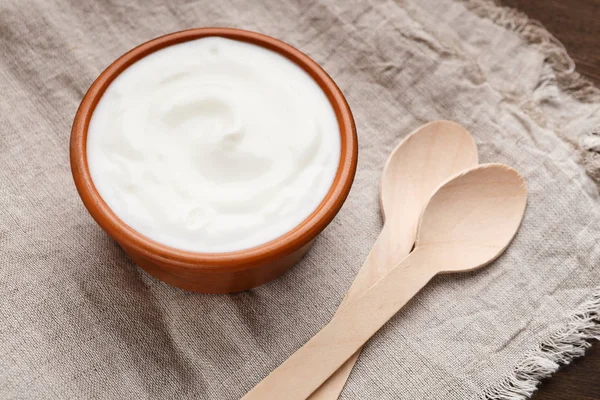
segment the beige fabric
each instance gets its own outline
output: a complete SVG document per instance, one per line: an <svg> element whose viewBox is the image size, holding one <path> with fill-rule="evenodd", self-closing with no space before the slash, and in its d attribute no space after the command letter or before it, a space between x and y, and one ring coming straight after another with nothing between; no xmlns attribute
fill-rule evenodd
<svg viewBox="0 0 600 400"><path fill-rule="evenodd" d="M531 369L552 371L553 361L577 353L582 339L593 335L599 300L592 302L600 280L600 200L596 186L579 163L581 154L560 137L583 145L587 158L594 158L595 127L600 126L600 106L593 88L566 87L566 77L574 77L554 59L559 49L524 20L517 24L508 13L485 4L460 4L447 0L315 1L293 0L161 1L4 0L0 5L0 130L0 398L166 398L233 399L241 396L321 328L331 317L381 228L377 189L381 168L389 152L405 135L426 121L441 118L457 120L474 134L483 162L503 162L517 168L527 180L530 196L524 223L514 243L498 261L479 272L437 277L367 345L343 393L343 399L467 399L486 395L507 397L520 378L526 385L511 393L516 397L531 392ZM94 79L110 62L135 45L165 33L198 26L233 26L263 32L295 45L319 62L339 84L354 111L360 139L359 169L350 197L335 221L324 231L307 257L282 278L249 292L220 296L191 294L168 286L140 271L91 219L79 199L71 179L68 156L69 131L78 103ZM561 353L556 357L541 352L553 337Z"/></svg>

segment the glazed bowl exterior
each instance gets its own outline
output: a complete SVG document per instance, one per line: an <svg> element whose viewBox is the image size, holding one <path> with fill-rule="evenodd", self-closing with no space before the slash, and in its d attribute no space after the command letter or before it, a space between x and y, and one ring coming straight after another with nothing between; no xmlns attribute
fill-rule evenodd
<svg viewBox="0 0 600 400"><path fill-rule="evenodd" d="M81 199L95 221L118 243L134 262L150 274L171 285L187 290L208 293L226 293L247 290L277 277L296 263L309 249L316 236L328 225L340 209L348 194L356 171L358 147L355 124L349 107L339 88L321 67L307 56L293 47L278 40L259 33L230 28L197 28L173 33L154 39L135 48L112 63L94 82L82 100L73 122L70 144L70 159L73 178ZM93 184L88 166L86 150L88 126L93 112L105 90L116 77L132 64L151 53L171 45L210 36L217 36L252 43L279 53L303 68L320 86L332 105L339 125L341 142L341 156L336 176L328 193L315 211L294 229L279 237L262 245L244 250L222 253L203 253L186 251L167 246L152 240L131 228L117 217L104 201Z"/></svg>

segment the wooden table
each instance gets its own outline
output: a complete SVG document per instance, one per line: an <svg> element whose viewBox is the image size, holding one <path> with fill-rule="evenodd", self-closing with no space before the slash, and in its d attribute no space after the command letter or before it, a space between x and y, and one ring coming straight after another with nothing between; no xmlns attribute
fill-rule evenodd
<svg viewBox="0 0 600 400"><path fill-rule="evenodd" d="M539 21L556 37L563 43L570 55L576 63L576 70L600 86L600 0L499 0L500 4L518 9L526 13L529 17ZM573 363L562 368L552 377L546 380L540 385L539 390L531 399L536 400L600 400L600 343L596 342L587 352L585 357L577 359Z"/></svg>

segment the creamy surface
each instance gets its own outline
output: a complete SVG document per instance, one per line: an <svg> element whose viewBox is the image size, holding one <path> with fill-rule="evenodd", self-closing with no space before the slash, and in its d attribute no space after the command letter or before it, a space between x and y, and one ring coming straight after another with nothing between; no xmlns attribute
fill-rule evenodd
<svg viewBox="0 0 600 400"><path fill-rule="evenodd" d="M339 129L333 108L317 83L301 68L283 56L259 46L217 37L209 37L168 47L151 54L130 66L111 83L95 109L88 129L87 154L92 180L103 199L121 220L139 232L165 245L196 252L222 252L240 250L263 244L291 230L315 210L328 192L337 170L340 154Z"/></svg>

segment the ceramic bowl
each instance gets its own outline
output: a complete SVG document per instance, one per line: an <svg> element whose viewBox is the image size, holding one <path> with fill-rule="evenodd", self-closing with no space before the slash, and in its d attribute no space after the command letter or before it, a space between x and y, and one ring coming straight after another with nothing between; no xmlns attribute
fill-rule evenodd
<svg viewBox="0 0 600 400"><path fill-rule="evenodd" d="M154 39L135 48L112 63L94 82L82 100L73 122L70 144L70 158L73 177L81 199L96 222L118 243L134 262L150 274L167 283L186 290L209 293L226 293L246 290L276 278L296 263L309 249L316 236L329 224L340 209L348 194L355 174L357 162L357 141L355 124L349 107L339 88L321 67L307 56L293 47L276 39L258 33L228 28L200 28L173 33ZM277 52L297 64L313 77L325 93L332 105L340 128L341 154L338 170L331 188L316 210L293 230L265 244L245 250L223 253L205 253L184 251L161 244L137 232L120 220L105 203L92 182L87 162L86 149L87 130L94 109L109 84L126 68L147 55L164 47L187 41L210 36L217 36L252 43Z"/></svg>

